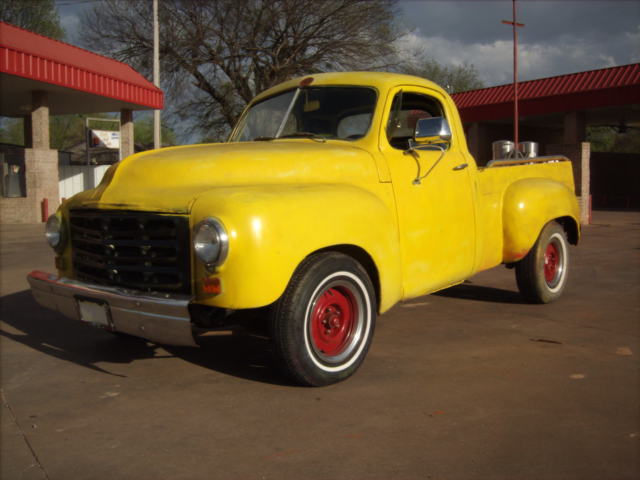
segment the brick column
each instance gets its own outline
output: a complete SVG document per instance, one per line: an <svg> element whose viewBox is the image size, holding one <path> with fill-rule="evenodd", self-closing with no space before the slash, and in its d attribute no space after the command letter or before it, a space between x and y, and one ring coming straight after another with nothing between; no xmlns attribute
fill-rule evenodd
<svg viewBox="0 0 640 480"><path fill-rule="evenodd" d="M3 223L36 223L41 221L41 204L43 199L48 199L48 213L53 214L59 206L59 188L58 151L50 149L49 116L49 109L46 92L34 91L32 95L31 114L25 118L24 128L25 132L24 168L26 192L26 197L0 198L0 213Z"/></svg>
<svg viewBox="0 0 640 480"><path fill-rule="evenodd" d="M564 127L563 144L577 144L583 142L586 138L585 115L583 111L572 111L565 114L564 119Z"/></svg>
<svg viewBox="0 0 640 480"><path fill-rule="evenodd" d="M36 149L50 149L49 115L49 109L47 101L47 92L35 91L32 94L32 110L30 118L31 118L31 143L30 147Z"/></svg>
<svg viewBox="0 0 640 480"><path fill-rule="evenodd" d="M586 225L590 224L591 210L590 178L590 142L580 142L581 158L581 174L580 178L581 190L581 195L580 199L581 207L581 223Z"/></svg>
<svg viewBox="0 0 640 480"><path fill-rule="evenodd" d="M128 109L123 109L121 112L120 143L120 160L134 154L134 134L133 111Z"/></svg>
<svg viewBox="0 0 640 480"><path fill-rule="evenodd" d="M548 155L562 155L568 158L572 164L576 193L579 197L580 207L580 222L583 224L589 224L590 214L590 142L581 142L570 144L551 144L546 146Z"/></svg>

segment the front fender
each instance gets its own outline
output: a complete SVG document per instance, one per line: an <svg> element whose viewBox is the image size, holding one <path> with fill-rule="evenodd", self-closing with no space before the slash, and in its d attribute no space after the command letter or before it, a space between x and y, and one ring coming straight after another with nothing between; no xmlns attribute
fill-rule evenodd
<svg viewBox="0 0 640 480"><path fill-rule="evenodd" d="M231 187L217 188L199 196L192 206L191 221L193 226L206 217L213 216L222 221L229 233L229 253L225 263L212 273L208 273L198 260L194 260L194 273L196 301L203 304L232 309L255 308L271 304L282 295L295 269L304 258L315 251L336 245L355 245L365 250L377 266L380 278L381 302L380 308L383 312L399 299L400 275L397 232L393 213L377 195L358 187L341 185L269 185L263 186ZM222 293L214 296L203 292L204 277L218 277L222 284Z"/></svg>
<svg viewBox="0 0 640 480"><path fill-rule="evenodd" d="M510 263L520 260L525 256L533 246L544 225L555 219L569 217L574 224L577 232L579 227L579 209L577 200L572 190L562 183L548 178L527 178L516 181L508 187L505 193L503 204L503 232L504 236L503 251L503 263Z"/></svg>

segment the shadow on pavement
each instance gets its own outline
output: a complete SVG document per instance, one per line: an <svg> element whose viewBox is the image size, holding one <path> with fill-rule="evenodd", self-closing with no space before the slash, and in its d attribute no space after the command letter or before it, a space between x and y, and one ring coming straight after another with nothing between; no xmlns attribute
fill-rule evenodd
<svg viewBox="0 0 640 480"><path fill-rule="evenodd" d="M38 306L29 290L0 297L1 322L13 328L0 327L0 335L4 337L61 360L68 361L95 371L116 376L127 377L108 370L98 363L127 364L140 359L178 358L225 374L256 381L281 385L291 385L277 371L270 349L270 342L266 339L250 336L208 338L202 341L203 348L160 346L135 337L116 337L110 333L67 318L51 310Z"/></svg>
<svg viewBox="0 0 640 480"><path fill-rule="evenodd" d="M487 302L515 304L523 304L527 303L522 297L519 292L471 284L472 283L464 283L435 293L432 295L460 299L473 300Z"/></svg>

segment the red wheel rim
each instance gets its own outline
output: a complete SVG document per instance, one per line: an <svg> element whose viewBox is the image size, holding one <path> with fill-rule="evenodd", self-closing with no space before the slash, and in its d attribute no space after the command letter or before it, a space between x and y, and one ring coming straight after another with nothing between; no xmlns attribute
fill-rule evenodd
<svg viewBox="0 0 640 480"><path fill-rule="evenodd" d="M553 243L549 243L546 248L544 259L544 271L546 283L550 285L553 284L557 276L560 262L560 256L557 248Z"/></svg>
<svg viewBox="0 0 640 480"><path fill-rule="evenodd" d="M341 354L350 344L356 324L356 304L353 295L346 287L334 287L326 290L318 297L311 314L311 336L316 350L325 356L332 357Z"/></svg>

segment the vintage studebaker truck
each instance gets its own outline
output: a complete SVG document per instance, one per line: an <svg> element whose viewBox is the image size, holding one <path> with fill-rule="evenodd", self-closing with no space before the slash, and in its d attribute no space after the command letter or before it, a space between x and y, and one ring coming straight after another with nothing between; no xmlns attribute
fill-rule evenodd
<svg viewBox="0 0 640 480"><path fill-rule="evenodd" d="M247 107L226 143L165 148L132 155L109 169L98 187L69 198L47 222L46 238L56 253L57 274L33 271L28 278L37 301L66 315L118 333L138 336L163 344L196 345L200 336L266 322L277 359L286 373L300 384L319 386L346 379L361 365L373 338L375 319L398 302L455 285L480 271L502 264L515 268L518 288L530 302L547 303L559 297L566 285L569 265L568 244L577 244L581 233L570 161L558 156L495 162L480 169L468 151L460 118L451 97L438 85L420 78L390 73L324 73L292 80L263 92Z"/></svg>

